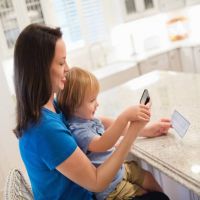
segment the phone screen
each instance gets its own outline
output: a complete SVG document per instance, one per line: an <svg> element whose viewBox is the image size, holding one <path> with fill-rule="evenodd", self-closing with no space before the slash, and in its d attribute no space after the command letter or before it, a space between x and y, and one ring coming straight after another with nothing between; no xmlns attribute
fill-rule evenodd
<svg viewBox="0 0 200 200"><path fill-rule="evenodd" d="M149 93L147 89L146 88L143 92L142 96L140 100L140 104L142 104L146 105L150 100L150 98Z"/></svg>

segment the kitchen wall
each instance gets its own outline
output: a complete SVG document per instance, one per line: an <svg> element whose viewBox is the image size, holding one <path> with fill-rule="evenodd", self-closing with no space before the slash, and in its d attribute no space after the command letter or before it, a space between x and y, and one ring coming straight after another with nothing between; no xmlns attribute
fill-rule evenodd
<svg viewBox="0 0 200 200"><path fill-rule="evenodd" d="M97 44L91 57L90 48L85 48L68 52L68 57L70 65L78 65L90 69L101 67L109 63L116 62L120 60L124 60L135 54L145 51L149 51L153 48L158 48L161 46L170 44L170 43L166 26L166 21L175 16L184 15L188 17L191 31L190 36L194 40L200 40L200 27L198 26L200 17L200 5L195 6L177 11L167 13L159 14L127 23L122 23L122 19L119 10L119 6L115 3L115 0L103 0L108 27L107 27L110 32L110 39L101 44ZM4 69L0 62L0 90L1 94L0 115L0 164L0 190L1 194L8 171L13 167L24 169L23 165L20 158L17 146L17 140L12 132L15 122L15 102L12 96L14 92L12 84L12 60L9 60L4 63ZM111 13L111 8L115 12Z"/></svg>
<svg viewBox="0 0 200 200"><path fill-rule="evenodd" d="M188 18L189 39L195 41L199 41L200 39L199 34L200 36L200 27L197 26L200 15L200 4L195 6L186 8L180 10L176 10L171 12L163 13L136 20L134 21L118 25L113 28L111 34L112 43L116 50L117 48L117 53L116 57L122 56L123 58L127 58L133 55L133 53L139 54L154 49L165 46L170 45L171 41L169 40L168 29L166 22L171 19L175 17L183 16Z"/></svg>
<svg viewBox="0 0 200 200"><path fill-rule="evenodd" d="M153 49L165 46L170 45L171 41L169 40L167 27L166 22L170 19L174 17L184 16L188 18L189 27L190 31L189 38L191 40L200 40L200 28L197 21L200 17L200 5L193 6L174 11L161 13L136 20L127 23L123 23L119 5L111 1L107 1L103 0L104 4L105 15L107 22L110 40L106 41L102 44L104 51L102 51L102 48L98 48L94 51L92 56L93 60L98 59L95 63L91 61L91 55L88 48L83 48L81 51L77 50L74 51L69 54L69 64L74 65L81 65L89 69L95 69L103 66L107 64L121 60L129 59L133 55L142 53L145 51L150 51ZM112 7L112 10L109 8Z"/></svg>
<svg viewBox="0 0 200 200"><path fill-rule="evenodd" d="M16 138L13 133L12 130L14 128L15 122L15 105L13 97L12 99L11 97L7 82L5 78L1 63L0 64L0 97L1 101L0 106L0 199L2 199L4 184L5 186L5 180L8 174L9 169L16 167L17 168L24 169L21 159L19 155L18 147L18 143Z"/></svg>

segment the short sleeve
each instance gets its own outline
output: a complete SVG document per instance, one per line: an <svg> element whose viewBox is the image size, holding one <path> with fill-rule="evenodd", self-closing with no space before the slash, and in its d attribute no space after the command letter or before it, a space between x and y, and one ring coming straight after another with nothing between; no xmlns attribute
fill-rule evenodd
<svg viewBox="0 0 200 200"><path fill-rule="evenodd" d="M72 134L76 141L78 145L85 154L87 153L88 149L88 147L91 141L96 135L93 131L86 126L83 126L83 123L82 126L78 126L77 124L72 124L74 125L70 125L70 129Z"/></svg>
<svg viewBox="0 0 200 200"><path fill-rule="evenodd" d="M38 153L41 157L41 158L44 162L51 170L54 169L65 160L74 152L77 147L76 141L74 139L68 130L64 127L58 123L51 122L46 125L41 135L39 140L40 144L38 144Z"/></svg>

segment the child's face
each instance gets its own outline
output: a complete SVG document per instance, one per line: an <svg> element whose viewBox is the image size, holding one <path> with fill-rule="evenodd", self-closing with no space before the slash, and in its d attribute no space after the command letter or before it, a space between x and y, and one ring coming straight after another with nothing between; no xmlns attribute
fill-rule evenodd
<svg viewBox="0 0 200 200"><path fill-rule="evenodd" d="M77 109L76 110L75 115L84 119L86 119L90 120L94 118L94 115L97 108L99 104L98 105L97 99L97 95L99 94L91 94L91 93L87 95L86 96L81 106Z"/></svg>

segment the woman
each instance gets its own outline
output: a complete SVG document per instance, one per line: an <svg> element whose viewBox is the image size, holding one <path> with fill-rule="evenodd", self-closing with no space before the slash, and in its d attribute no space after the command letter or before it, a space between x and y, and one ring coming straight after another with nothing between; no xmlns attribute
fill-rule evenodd
<svg viewBox="0 0 200 200"><path fill-rule="evenodd" d="M33 24L26 27L19 36L16 42L14 54L14 77L17 105L17 124L14 132L19 139L19 144L20 152L28 173L35 199L69 199L77 200L92 199L92 193L88 191L102 191L112 180L119 169L129 151L137 133L141 131L148 121L131 123L132 130L128 132L119 146L109 159L97 168L93 165L83 152L79 148L70 133L67 127L67 123L58 108L53 95L64 88L65 78L68 68L66 61L66 52L65 45L62 39L62 34L59 28L52 28ZM135 114L132 114L134 107L129 107L120 116L125 118L124 123L130 122L134 121ZM166 133L170 126L169 122L164 125L157 125L152 128L152 134L156 134L162 127ZM146 119L150 115L149 111L146 107Z"/></svg>

